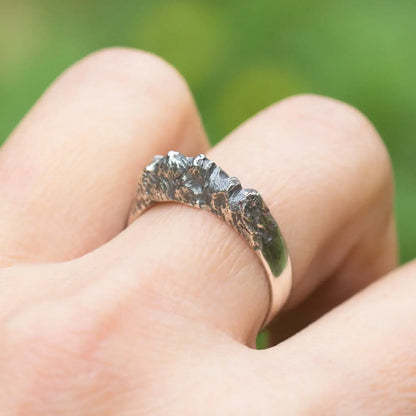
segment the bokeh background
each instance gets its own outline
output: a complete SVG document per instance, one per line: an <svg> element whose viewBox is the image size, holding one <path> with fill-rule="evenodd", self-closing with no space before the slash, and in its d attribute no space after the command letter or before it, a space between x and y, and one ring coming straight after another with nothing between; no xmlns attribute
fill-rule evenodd
<svg viewBox="0 0 416 416"><path fill-rule="evenodd" d="M19 120L56 76L75 61L98 48L120 45L142 48L157 53L175 65L184 75L190 84L212 142L216 142L248 116L286 96L302 92L318 93L334 97L356 106L372 120L386 142L393 160L396 178L396 202L402 262L416 256L416 165L416 1L412 0L192 0L97 0L39 1L0 0L0 143L5 140Z"/></svg>

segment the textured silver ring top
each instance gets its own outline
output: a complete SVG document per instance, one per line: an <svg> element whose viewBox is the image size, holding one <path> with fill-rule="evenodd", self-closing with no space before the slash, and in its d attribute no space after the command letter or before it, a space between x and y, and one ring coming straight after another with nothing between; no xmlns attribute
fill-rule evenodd
<svg viewBox="0 0 416 416"><path fill-rule="evenodd" d="M193 157L186 157L178 152L170 151L167 156L155 156L152 161L139 176L136 198L130 213L128 223L132 222L146 210L153 205L160 202L177 202L212 212L236 230L248 243L254 250L260 259L265 269L269 281L270 293L270 300L268 312L263 322L262 327L266 326L286 303L290 293L292 281L292 273L289 255L278 225L260 194L256 190L244 188L236 177L231 177L203 154Z"/></svg>

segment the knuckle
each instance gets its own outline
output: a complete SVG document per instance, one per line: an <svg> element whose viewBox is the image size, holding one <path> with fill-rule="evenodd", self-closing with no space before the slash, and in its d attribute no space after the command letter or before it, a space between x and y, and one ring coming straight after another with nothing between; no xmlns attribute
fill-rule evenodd
<svg viewBox="0 0 416 416"><path fill-rule="evenodd" d="M314 124L318 127L333 131L337 133L330 136L325 136L329 140L333 140L338 138L342 140L355 141L369 140L378 145L383 143L371 123L364 114L349 104L327 97L309 94L292 96L276 104L280 110L296 117L302 116L307 124Z"/></svg>
<svg viewBox="0 0 416 416"><path fill-rule="evenodd" d="M114 92L121 89L127 90L129 93L140 92L139 98L143 98L143 93L162 100L163 103L167 101L175 108L186 108L194 104L192 96L185 80L175 68L163 59L151 53L130 48L112 47L93 52L79 61L68 70L65 76L75 83L88 86L97 85L108 88Z"/></svg>
<svg viewBox="0 0 416 416"><path fill-rule="evenodd" d="M327 149L339 160L343 158L348 164L348 171L352 174L351 179L355 181L360 178L366 178L371 184L373 193L382 191L392 195L393 183L393 174L391 162L386 146L377 131L365 115L352 106L332 98L310 94L304 94L287 98L276 104L273 111L278 111L280 119L297 120L301 119L305 136L314 140L314 145Z"/></svg>

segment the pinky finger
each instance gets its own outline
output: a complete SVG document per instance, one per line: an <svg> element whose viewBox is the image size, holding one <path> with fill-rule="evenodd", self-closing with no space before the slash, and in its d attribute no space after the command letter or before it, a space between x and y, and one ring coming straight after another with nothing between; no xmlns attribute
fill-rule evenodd
<svg viewBox="0 0 416 416"><path fill-rule="evenodd" d="M308 396L324 398L320 415L388 415L405 416L416 415L416 260L390 274L340 306L309 327L287 341L271 349L260 352L261 360L267 367L267 372L273 371L277 381L279 373L285 373L284 368L304 368L302 380L306 378L305 383L297 381L297 385L307 389ZM292 384L286 380L285 386Z"/></svg>

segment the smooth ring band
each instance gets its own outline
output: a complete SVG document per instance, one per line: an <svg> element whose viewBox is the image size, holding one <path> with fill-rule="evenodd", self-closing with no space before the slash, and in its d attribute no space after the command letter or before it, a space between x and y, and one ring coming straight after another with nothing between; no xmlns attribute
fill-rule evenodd
<svg viewBox="0 0 416 416"><path fill-rule="evenodd" d="M266 271L270 285L270 303L268 312L262 326L266 326L280 310L289 297L292 281L292 273L289 255L284 241L277 224L261 196L256 190L243 188L237 178L229 176L219 167L202 154L195 157L186 157L178 152L170 151L167 156L155 156L152 161L139 176L136 198L127 222L131 223L147 209L156 203L173 201L212 212L234 228L249 244L259 257Z"/></svg>

